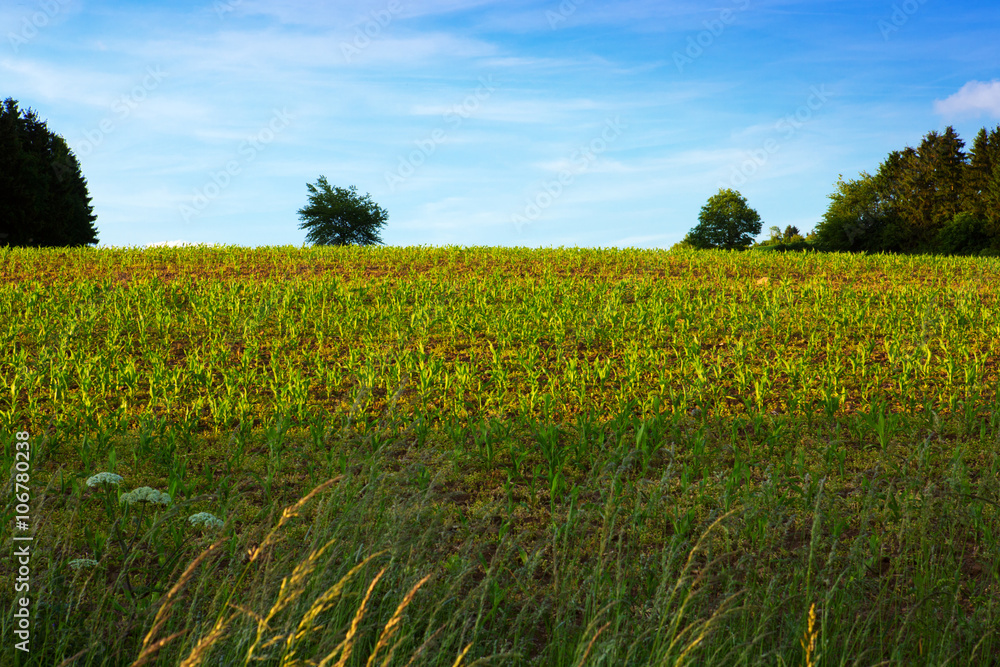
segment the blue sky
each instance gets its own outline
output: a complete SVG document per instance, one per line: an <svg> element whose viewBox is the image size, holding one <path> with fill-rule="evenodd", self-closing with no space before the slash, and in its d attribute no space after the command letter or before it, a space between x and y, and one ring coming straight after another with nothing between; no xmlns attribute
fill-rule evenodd
<svg viewBox="0 0 1000 667"><path fill-rule="evenodd" d="M978 129L1000 125L1000 5L993 0L820 1L814 0L718 0L714 2L463 0L340 2L245 0L158 3L73 0L8 0L0 9L0 94L33 109L73 148L87 176L102 246L139 246L170 241L248 246L304 244L297 210L308 203L306 185L325 175L331 184L367 193L390 214L381 236L387 245L550 246L669 248L697 223L698 210L723 186L739 190L762 216L763 227L795 225L805 233L821 219L838 176L876 170L888 152L917 144L927 132L953 125L969 145Z"/></svg>

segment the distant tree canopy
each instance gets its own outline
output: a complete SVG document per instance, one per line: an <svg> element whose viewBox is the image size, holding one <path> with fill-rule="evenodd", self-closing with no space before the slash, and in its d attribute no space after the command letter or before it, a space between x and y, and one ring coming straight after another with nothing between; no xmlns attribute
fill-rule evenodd
<svg viewBox="0 0 1000 667"><path fill-rule="evenodd" d="M884 188L879 185L880 178L863 172L857 180L845 181L842 176L838 179L836 192L830 196L831 203L816 231L816 244L827 251L866 251L875 252L897 246L894 240L898 230L898 218L891 201L884 193Z"/></svg>
<svg viewBox="0 0 1000 667"><path fill-rule="evenodd" d="M79 163L62 137L52 133L32 109L21 110L15 100L8 98L0 106L0 245L31 247L58 246L79 246L98 243L98 237L86 180L82 175Z"/></svg>
<svg viewBox="0 0 1000 667"><path fill-rule="evenodd" d="M770 235L769 239L759 245L769 245L784 244L805 241L797 226L787 225L783 233L778 226L771 226L768 230Z"/></svg>
<svg viewBox="0 0 1000 667"><path fill-rule="evenodd" d="M874 176L864 172L855 180L839 179L829 207L816 229L816 245L824 250L845 251L961 254L1000 254L1000 125L990 133L981 128L969 153L963 151L965 144L950 125L943 133L929 132L918 147L891 152Z"/></svg>
<svg viewBox="0 0 1000 667"><path fill-rule="evenodd" d="M364 245L382 244L379 228L387 222L388 213L372 201L368 193L363 197L357 195L355 185L347 189L330 186L325 176L320 176L315 186L308 183L309 205L297 211L303 222L299 228L309 230L305 241L318 245L331 245L340 246L353 244Z"/></svg>
<svg viewBox="0 0 1000 667"><path fill-rule="evenodd" d="M747 205L746 199L737 191L730 189L722 189L710 198L699 213L699 224L688 233L681 245L688 245L700 249L718 248L723 249L745 249L751 245L755 236L761 232L761 220L759 214Z"/></svg>

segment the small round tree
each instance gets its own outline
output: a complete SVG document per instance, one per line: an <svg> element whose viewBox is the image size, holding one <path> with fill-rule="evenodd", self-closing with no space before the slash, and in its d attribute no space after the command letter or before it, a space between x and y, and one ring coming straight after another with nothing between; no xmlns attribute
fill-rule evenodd
<svg viewBox="0 0 1000 667"><path fill-rule="evenodd" d="M745 249L751 245L755 236L759 234L762 226L761 219L758 213L747 205L745 198L737 191L729 189L722 189L710 198L699 214L699 224L689 232L684 241L700 249L718 248L725 249Z"/></svg>
<svg viewBox="0 0 1000 667"><path fill-rule="evenodd" d="M352 244L365 245L382 244L379 228L387 222L388 213L372 201L368 193L363 197L358 196L354 185L348 189L331 187L324 176L320 176L315 186L307 183L309 193L309 205L297 211L303 222L299 228L309 230L305 241L313 244L342 246Z"/></svg>

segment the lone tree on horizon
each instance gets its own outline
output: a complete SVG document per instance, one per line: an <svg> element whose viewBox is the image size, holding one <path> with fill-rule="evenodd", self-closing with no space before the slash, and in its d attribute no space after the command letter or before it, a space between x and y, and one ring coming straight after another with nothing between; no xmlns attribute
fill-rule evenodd
<svg viewBox="0 0 1000 667"><path fill-rule="evenodd" d="M309 204L297 212L303 222L299 228L309 230L305 241L313 244L341 246L353 244L362 245L382 244L379 228L386 224L388 213L371 200L370 193L361 198L353 185L346 189L329 185L325 176L320 175L316 185L308 184Z"/></svg>
<svg viewBox="0 0 1000 667"><path fill-rule="evenodd" d="M762 226L761 219L758 213L747 205L746 199L737 191L723 187L717 194L710 197L699 213L699 224L689 232L684 241L699 249L719 248L724 249L745 249L751 245L755 236L759 234Z"/></svg>
<svg viewBox="0 0 1000 667"><path fill-rule="evenodd" d="M30 247L77 246L96 244L98 240L91 200L79 163L63 138L49 130L32 109L20 109L17 101L8 97L0 106L0 246Z"/></svg>

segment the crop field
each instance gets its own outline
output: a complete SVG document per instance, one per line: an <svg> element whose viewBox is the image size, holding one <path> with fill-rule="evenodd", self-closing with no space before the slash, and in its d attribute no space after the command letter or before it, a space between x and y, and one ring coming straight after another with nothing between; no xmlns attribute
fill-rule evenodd
<svg viewBox="0 0 1000 667"><path fill-rule="evenodd" d="M1000 259L706 251L470 248L200 248L0 250L0 434L4 488L0 580L4 652L16 643L15 598L30 598L32 653L12 652L18 665L587 665L1000 665ZM30 534L30 568L12 556Z"/></svg>

